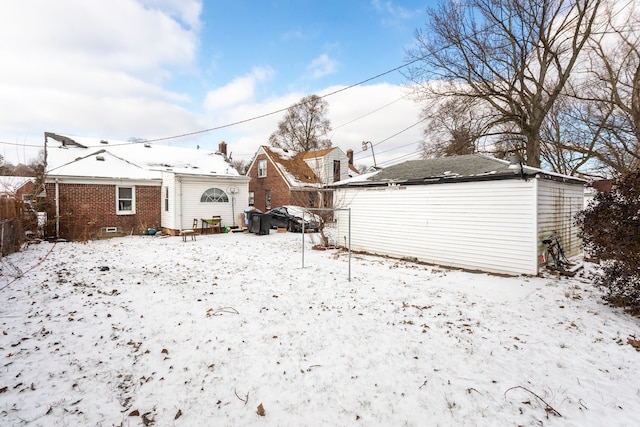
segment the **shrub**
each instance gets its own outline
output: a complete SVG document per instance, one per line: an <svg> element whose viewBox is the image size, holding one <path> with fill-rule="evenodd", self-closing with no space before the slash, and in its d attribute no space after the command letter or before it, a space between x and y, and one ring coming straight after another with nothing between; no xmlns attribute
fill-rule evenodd
<svg viewBox="0 0 640 427"><path fill-rule="evenodd" d="M580 236L590 254L604 261L603 267L595 281L597 285L605 290L605 299L613 304L624 307L635 313L640 313L640 169L625 174L617 179L611 191L607 193L598 193L591 204L577 216L577 224L580 228Z"/></svg>

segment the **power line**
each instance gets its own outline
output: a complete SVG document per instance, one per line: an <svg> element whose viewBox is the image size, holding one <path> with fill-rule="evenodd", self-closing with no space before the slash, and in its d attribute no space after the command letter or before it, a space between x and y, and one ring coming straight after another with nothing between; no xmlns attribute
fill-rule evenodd
<svg viewBox="0 0 640 427"><path fill-rule="evenodd" d="M12 143L4 141L0 141L0 144L16 146L25 147L34 147L43 148L43 144L33 145L35 144L16 143Z"/></svg>
<svg viewBox="0 0 640 427"><path fill-rule="evenodd" d="M334 131L332 135L332 137L336 130L340 128L359 120L370 115L379 111L401 100L406 98L410 95L408 94L407 94L388 103L376 109L362 115L356 118L342 124L338 126L333 129Z"/></svg>
<svg viewBox="0 0 640 427"><path fill-rule="evenodd" d="M417 140L419 141L415 141L395 147L391 149L377 152L379 155L387 153L401 149L421 142L421 140ZM354 160L362 159L367 152L363 150L354 154Z"/></svg>
<svg viewBox="0 0 640 427"><path fill-rule="evenodd" d="M421 151L417 151L410 153L379 163L382 165L391 165L396 163L400 161L401 160L405 160L412 157L421 155Z"/></svg>
<svg viewBox="0 0 640 427"><path fill-rule="evenodd" d="M196 135L234 126L252 121L287 111L291 108L294 108L303 104L302 101L291 106L273 111L263 114L238 121L210 128L178 135L153 139L148 140L145 142L156 142ZM417 58L404 64L348 86L341 88L320 96L319 98L323 99L348 90L391 73L399 70L423 59L422 56L421 58Z"/></svg>

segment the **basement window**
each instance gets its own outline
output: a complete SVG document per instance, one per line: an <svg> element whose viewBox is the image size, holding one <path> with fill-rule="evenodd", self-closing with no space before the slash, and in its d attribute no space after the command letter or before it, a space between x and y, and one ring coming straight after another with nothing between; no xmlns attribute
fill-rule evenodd
<svg viewBox="0 0 640 427"><path fill-rule="evenodd" d="M135 214L135 186L116 186L116 213L119 215L128 215Z"/></svg>

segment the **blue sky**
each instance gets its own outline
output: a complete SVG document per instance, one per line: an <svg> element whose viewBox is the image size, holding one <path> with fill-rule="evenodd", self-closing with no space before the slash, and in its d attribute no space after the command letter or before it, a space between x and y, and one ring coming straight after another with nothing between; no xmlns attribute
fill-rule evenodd
<svg viewBox="0 0 640 427"><path fill-rule="evenodd" d="M28 0L0 3L0 52L4 52L0 74L0 153L13 164L34 159L47 131L117 140L133 138L155 139L200 132L190 137L164 139L161 143L215 150L220 141L226 141L235 158L250 160L260 144L265 144L284 112L235 126L225 125L286 108L306 95L331 93L404 64L405 49L413 46L414 30L427 22L426 8L434 4L434 0L268 1L121 0L98 2L81 0ZM370 152L360 152L363 139L374 142L377 163L388 164L415 157L422 136L419 121L420 105L409 98L401 73L395 72L328 97L333 145L356 152L356 164L372 165ZM199 131L221 127L208 133Z"/></svg>

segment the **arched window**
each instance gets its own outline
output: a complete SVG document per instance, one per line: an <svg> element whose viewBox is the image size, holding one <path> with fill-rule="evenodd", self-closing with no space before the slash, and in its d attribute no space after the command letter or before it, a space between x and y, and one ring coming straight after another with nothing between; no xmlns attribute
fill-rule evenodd
<svg viewBox="0 0 640 427"><path fill-rule="evenodd" d="M220 202L228 202L229 200L227 194L222 190L218 188L209 188L203 193L199 202L203 202L207 203L211 202L215 203Z"/></svg>

